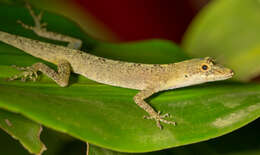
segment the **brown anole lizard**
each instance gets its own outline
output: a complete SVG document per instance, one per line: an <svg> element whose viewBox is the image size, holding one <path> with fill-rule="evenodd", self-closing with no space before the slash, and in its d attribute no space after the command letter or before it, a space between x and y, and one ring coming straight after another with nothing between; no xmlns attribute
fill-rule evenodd
<svg viewBox="0 0 260 155"><path fill-rule="evenodd" d="M82 42L78 39L52 32L46 30L41 22L41 14L36 16L29 5L26 5L35 22L35 26L34 27L26 25L20 21L19 22L24 28L32 30L38 35L46 38L68 42L69 42L68 47L61 46L42 42L11 34L0 31L0 41L22 50L31 55L52 63L58 65L58 70L57 72L46 65L42 63L36 63L29 67L16 67L24 72L9 79L14 80L20 78L23 80L30 79L35 81L37 78L37 72L39 71L51 78L59 85L63 87L68 86L70 73L73 72L84 76L89 79L105 84L115 86L140 90L133 98L136 104L143 109L150 115L144 118L155 120L159 128L162 129L161 122L175 125L175 122L164 119L170 115L166 114L162 115L149 105L145 100L147 98L160 91L179 88L203 83L213 81L224 80L232 77L233 71L220 65L215 63L213 59L208 57L204 58L197 58L170 64L146 64L118 61L95 56L78 50L81 46Z"/></svg>

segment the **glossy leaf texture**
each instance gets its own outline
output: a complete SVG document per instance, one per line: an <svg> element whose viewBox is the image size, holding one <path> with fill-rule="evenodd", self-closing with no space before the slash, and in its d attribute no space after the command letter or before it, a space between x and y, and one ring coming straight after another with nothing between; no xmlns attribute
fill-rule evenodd
<svg viewBox="0 0 260 155"><path fill-rule="evenodd" d="M186 51L193 56L197 57L206 56L214 56L218 61L234 70L236 74L235 78L238 80L247 81L259 75L260 73L260 34L260 4L259 0L215 0L205 7L193 21L186 34L183 41L183 46Z"/></svg>
<svg viewBox="0 0 260 155"><path fill-rule="evenodd" d="M84 84L74 84L67 88L61 88L53 84L37 84L33 83L23 84L16 82L9 84L5 82L0 82L1 86L0 91L1 96L0 103L0 107L16 112L21 113L30 118L47 126L66 133L83 140L103 147L121 151L132 152L142 152L162 149L200 141L215 137L224 134L242 126L255 119L259 116L260 110L259 98L260 94L260 85L222 84L207 85L162 93L151 101L152 105L157 109L174 114L174 120L178 122L178 126L174 127L168 125L164 125L164 130L160 131L152 121L141 119L145 112L135 105L132 98L136 91L108 86L94 83ZM16 98L20 98L18 103Z"/></svg>
<svg viewBox="0 0 260 155"><path fill-rule="evenodd" d="M260 119L257 119L257 120L244 127L226 135L213 139L207 141L189 145L174 148L155 152L143 153L139 154L142 155L192 155L196 154L201 155L256 155L260 154L260 146L259 141L260 135L259 131L260 123ZM134 155L131 153L125 153L117 152L102 148L96 146L90 145L89 154L90 155Z"/></svg>
<svg viewBox="0 0 260 155"><path fill-rule="evenodd" d="M164 113L168 112L174 116L170 119L178 122L177 126L164 125L164 129L162 131L158 129L153 121L141 119L147 114L134 103L133 97L138 91L99 84L77 75L72 75L70 86L66 88L61 88L52 81L42 75L39 81L25 83L18 81L7 82L5 79L19 72L9 66L13 64L20 66L26 66L41 61L13 47L0 43L0 107L23 115L50 128L66 133L72 136L95 145L114 150L126 152L143 152L159 150L197 142L213 138L235 130L259 117L260 113L260 85L250 84L230 83L215 83L163 92L156 95L148 100L156 109ZM104 55L107 57L116 59L147 63L168 63L171 59L180 61L188 57L177 47L172 43L157 40L136 43L116 44L103 43L93 40L80 31L73 22L57 15L51 14L46 12L42 19L48 23L50 30L59 32L80 38L84 41L83 49L100 56ZM31 32L23 29L16 24L17 19L22 20L29 25L31 20L27 10L19 7L1 6L0 11L8 12L8 20L4 23L0 22L0 30L44 41L49 41L36 36ZM138 51L137 54L130 53ZM6 16L1 13L0 16ZM19 12L19 14L12 12Z"/></svg>
<svg viewBox="0 0 260 155"><path fill-rule="evenodd" d="M0 128L7 132L10 135L15 139L19 140L20 143L31 153L40 155L43 151L47 150L46 149L45 145L41 142L40 137L40 133L41 135L42 128L39 124L27 119L20 115L16 114L0 109Z"/></svg>

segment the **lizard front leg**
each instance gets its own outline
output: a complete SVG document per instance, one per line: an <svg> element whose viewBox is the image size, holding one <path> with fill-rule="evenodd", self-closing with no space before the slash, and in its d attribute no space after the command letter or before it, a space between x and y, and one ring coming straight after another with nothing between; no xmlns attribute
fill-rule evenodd
<svg viewBox="0 0 260 155"><path fill-rule="evenodd" d="M69 82L69 80L71 69L69 62L68 62L65 60L61 60L58 64L58 70L57 72L48 66L42 63L36 63L29 67L14 67L18 69L18 70L22 70L23 72L8 79L9 80L13 80L21 78L22 81L26 81L28 79L35 81L38 77L37 72L39 71L46 75L56 82L59 85L63 87L67 86Z"/></svg>
<svg viewBox="0 0 260 155"><path fill-rule="evenodd" d="M146 116L143 118L150 119L154 119L156 121L157 125L161 130L162 128L162 127L160 123L161 122L168 124L172 124L175 125L176 123L172 121L165 120L164 118L169 116L169 114L168 113L163 115L160 114L160 112L157 112L146 102L143 100L149 97L153 94L157 92L153 89L144 89L146 90L142 90L134 96L134 100L136 104L147 112L150 116Z"/></svg>
<svg viewBox="0 0 260 155"><path fill-rule="evenodd" d="M55 40L67 42L69 43L68 46L69 48L76 49L80 49L82 45L82 41L76 38L75 38L68 36L53 32L49 31L47 31L45 27L48 24L46 23L41 23L42 16L42 12L38 15L35 14L31 7L27 2L26 4L27 9L28 7L29 12L32 17L34 21L35 25L34 27L32 26L27 25L22 22L23 21L18 20L18 24L19 23L25 28L33 31L39 36L50 39Z"/></svg>

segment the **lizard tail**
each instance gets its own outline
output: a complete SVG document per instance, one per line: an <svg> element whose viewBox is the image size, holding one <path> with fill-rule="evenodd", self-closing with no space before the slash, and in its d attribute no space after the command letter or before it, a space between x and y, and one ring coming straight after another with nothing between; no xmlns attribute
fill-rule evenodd
<svg viewBox="0 0 260 155"><path fill-rule="evenodd" d="M65 51L67 50L64 50L64 47L47 43L34 40L20 36L15 35L0 31L0 41L17 48L24 51L24 52L29 54L33 56L56 64L57 62L57 56L61 56L64 55L64 52L63 53L63 54L58 51Z"/></svg>

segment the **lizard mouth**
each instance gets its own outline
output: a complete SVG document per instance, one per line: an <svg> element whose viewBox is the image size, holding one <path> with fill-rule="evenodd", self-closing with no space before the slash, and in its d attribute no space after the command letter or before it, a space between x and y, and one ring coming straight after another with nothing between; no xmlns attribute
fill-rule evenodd
<svg viewBox="0 0 260 155"><path fill-rule="evenodd" d="M233 77L234 73L231 69L229 72L223 75L216 76L216 77L209 81L219 81L229 79Z"/></svg>
<svg viewBox="0 0 260 155"><path fill-rule="evenodd" d="M230 75L229 73L228 78L230 78L234 75L234 71L232 70L230 70Z"/></svg>
<svg viewBox="0 0 260 155"><path fill-rule="evenodd" d="M231 69L230 72L230 73L225 76L224 75L221 79L220 77L220 80L225 80L233 77L234 73Z"/></svg>

